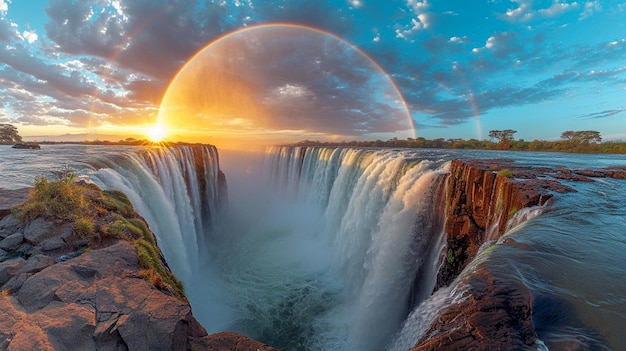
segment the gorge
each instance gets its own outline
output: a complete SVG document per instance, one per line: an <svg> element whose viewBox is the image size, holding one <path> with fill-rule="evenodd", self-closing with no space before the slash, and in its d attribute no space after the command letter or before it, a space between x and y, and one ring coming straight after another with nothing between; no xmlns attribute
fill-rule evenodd
<svg viewBox="0 0 626 351"><path fill-rule="evenodd" d="M596 321L587 308L573 305L568 295L539 284L544 275L524 260L545 251L524 233L544 217L562 227L569 219L550 203L554 195L569 206L568 197L585 196L605 187L623 189L624 168L598 170L601 181L583 183L575 172L527 164L541 163L535 158L517 160L493 159L493 154L465 155L482 161L450 161L458 157L448 151L328 148L273 148L263 157L263 162L221 153L222 173L215 148L202 146L178 146L167 149L138 149L92 154L88 162L82 161L79 173L102 188L124 191L155 234L168 264L185 286L194 315L210 333L226 330L239 332L283 350L363 350L454 349L460 347L516 349L562 349L575 345L605 349L618 347L618 332ZM613 324L622 325L624 313L612 298L601 302ZM499 269L500 251L522 256L518 259L507 258L506 267L531 266L526 271ZM545 312L551 303L566 307L556 315ZM561 244L553 237L543 240L553 249ZM595 291L576 291L581 296L595 296ZM563 321L563 328L556 330L551 320ZM623 243L618 237L612 243L618 250ZM562 332L568 328L577 330L568 336ZM605 254L609 261L620 255ZM619 268L608 276L619 277ZM557 266L562 273L570 268Z"/></svg>

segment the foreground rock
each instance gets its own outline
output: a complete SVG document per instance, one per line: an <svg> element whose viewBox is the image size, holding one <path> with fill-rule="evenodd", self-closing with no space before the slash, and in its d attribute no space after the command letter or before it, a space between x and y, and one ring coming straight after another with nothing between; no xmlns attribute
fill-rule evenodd
<svg viewBox="0 0 626 351"><path fill-rule="evenodd" d="M21 250L12 245L13 249L6 252L0 266L0 281L2 293L0 297L0 349L18 350L202 350L208 334L192 315L189 305L184 301L156 288L139 276L140 267L136 249L128 242L120 240L109 246L83 252L70 251L72 244L68 243L49 254L35 253L44 251L41 247L28 244L20 232L28 229L9 215L0 222L0 230L17 232L4 239L2 243L18 234L22 237Z"/></svg>
<svg viewBox="0 0 626 351"><path fill-rule="evenodd" d="M154 283L147 278L136 248L129 240L110 238L95 244L77 233L71 221L43 216L24 221L19 220L15 213L0 217L0 328L0 350L229 350L233 351L254 350L270 351L275 349L241 335L233 333L224 333L210 336L193 316L189 304L159 278ZM117 218L119 210L99 215ZM14 203L0 205L8 214ZM8 199L14 197L1 190L0 198ZM138 220L134 212L129 220Z"/></svg>

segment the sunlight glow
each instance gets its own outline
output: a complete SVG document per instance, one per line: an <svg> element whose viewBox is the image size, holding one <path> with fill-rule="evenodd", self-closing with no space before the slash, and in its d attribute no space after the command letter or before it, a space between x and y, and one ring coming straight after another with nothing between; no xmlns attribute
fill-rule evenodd
<svg viewBox="0 0 626 351"><path fill-rule="evenodd" d="M151 141L157 143L155 142L160 142L165 138L166 134L166 130L164 126L160 124L157 124L147 129L147 134Z"/></svg>

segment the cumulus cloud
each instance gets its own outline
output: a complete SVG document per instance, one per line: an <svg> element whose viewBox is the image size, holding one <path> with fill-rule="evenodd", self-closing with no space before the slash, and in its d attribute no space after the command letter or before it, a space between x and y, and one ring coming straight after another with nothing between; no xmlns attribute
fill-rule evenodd
<svg viewBox="0 0 626 351"><path fill-rule="evenodd" d="M505 13L500 15L501 18L511 22L527 22L536 20L561 16L566 13L580 8L580 4L577 2L562 2L558 0L554 0L550 6L542 8L533 8L533 0L512 0L518 7L508 9Z"/></svg>
<svg viewBox="0 0 626 351"><path fill-rule="evenodd" d="M31 44L38 40L38 36L34 30L27 30L22 33L22 37L29 43Z"/></svg>
<svg viewBox="0 0 626 351"><path fill-rule="evenodd" d="M24 123L43 123L51 121L79 126L89 114L90 123L129 123L153 117L169 82L190 58L207 44L234 30L265 22L289 22L317 28L348 39L378 62L401 89L414 112L429 115L429 125L448 125L463 122L477 113L467 101L472 100L481 113L497 108L546 101L589 82L623 85L624 73L619 58L626 56L626 41L618 37L594 45L583 42L576 46L549 41L572 27L590 22L588 18L610 10L626 11L624 4L608 5L596 0L571 1L553 0L544 1L514 0L505 3L492 1L472 5L472 12L458 2L438 2L411 0L390 3L382 0L349 0L337 2L328 0L218 1L51 0L45 10L48 20L44 31L15 23L9 16L10 0L0 0L0 105L19 116ZM275 120L276 126L287 126L295 118L287 112L301 113L313 106L319 106L319 112L308 119L309 126L329 131L334 128L346 132L384 126L390 122L383 117L390 107L371 98L373 90L364 71L346 66L346 53L327 59L313 70L305 70L308 55L319 55L302 46L298 53L277 49L282 59L264 57L249 65L264 65L271 73L280 68L288 73L274 76L257 98L280 117ZM478 19L474 6L487 15ZM276 45L269 38L257 45ZM331 116L346 116L344 120L332 120ZM239 119L238 125L250 126ZM326 74L329 80L318 80Z"/></svg>

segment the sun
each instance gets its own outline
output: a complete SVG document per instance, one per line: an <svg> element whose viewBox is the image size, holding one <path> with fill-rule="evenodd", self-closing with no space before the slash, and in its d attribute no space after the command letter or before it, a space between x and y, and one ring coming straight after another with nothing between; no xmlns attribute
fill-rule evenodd
<svg viewBox="0 0 626 351"><path fill-rule="evenodd" d="M162 141L166 135L166 130L164 126L160 124L157 124L153 126L148 128L146 132L148 136L152 142L157 143Z"/></svg>

